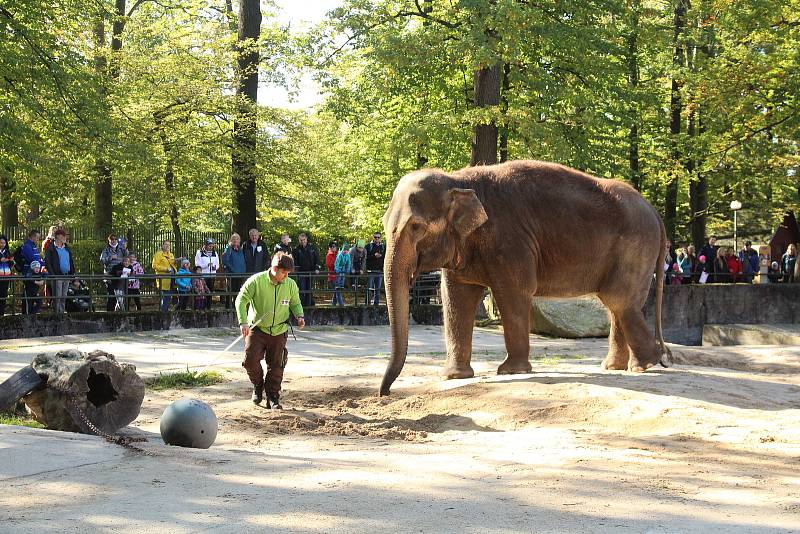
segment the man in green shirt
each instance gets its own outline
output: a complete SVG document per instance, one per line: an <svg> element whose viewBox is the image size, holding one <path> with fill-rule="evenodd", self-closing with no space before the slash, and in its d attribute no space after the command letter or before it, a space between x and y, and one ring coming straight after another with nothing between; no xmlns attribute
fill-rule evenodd
<svg viewBox="0 0 800 534"><path fill-rule="evenodd" d="M305 328L304 315L296 282L288 277L294 268L293 258L278 251L274 256L269 270L255 274L245 281L238 294L235 303L238 320L242 334L245 340L245 357L243 364L253 385L252 401L259 405L263 399L262 392L267 394L267 408L281 409L280 396L281 384L288 354L286 347L287 335L290 312L296 317L299 329ZM267 362L267 372L265 377L261 364L262 358Z"/></svg>

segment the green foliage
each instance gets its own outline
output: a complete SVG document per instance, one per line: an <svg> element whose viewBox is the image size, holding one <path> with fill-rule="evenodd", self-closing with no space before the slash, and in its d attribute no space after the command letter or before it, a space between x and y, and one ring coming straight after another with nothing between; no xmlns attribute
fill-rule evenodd
<svg viewBox="0 0 800 534"><path fill-rule="evenodd" d="M145 382L147 388L156 391L171 389L186 389L209 386L219 383L224 382L225 378L218 372L214 371L206 371L199 373L196 371L191 371L187 368L185 372L170 373L164 374L160 373L157 377L148 378Z"/></svg>
<svg viewBox="0 0 800 534"><path fill-rule="evenodd" d="M0 425L9 425L22 426L34 428L46 428L42 424L26 415L24 415L17 413L0 412Z"/></svg>
<svg viewBox="0 0 800 534"><path fill-rule="evenodd" d="M741 199L740 234L762 241L800 197L798 145L800 77L800 3L796 0L687 1L686 29L673 44L674 3L645 0L598 0L530 3L517 0L471 0L456 2L396 0L344 0L322 24L303 35L288 31L266 10L259 43L261 78L294 89L299 66L311 67L327 94L318 110L301 112L258 106L257 185L258 214L267 242L277 242L280 232L308 232L321 249L329 239L365 237L381 226L381 217L395 185L405 173L423 166L457 169L469 164L473 125L493 121L507 137L508 159L532 158L560 162L600 176L637 182L646 198L664 213L666 184L677 179L677 239L687 241L692 220L690 184L702 177L708 185L708 233L731 236L730 199ZM231 137L236 106L236 7L229 14L223 1L127 2L120 51L110 48L115 6L111 0L66 0L54 3L17 0L0 11L0 195L21 205L23 215L41 212L38 224L86 225L93 219L98 161L106 163L113 176L114 227L174 230L174 225L198 231L229 231L232 210ZM473 105L475 70L498 64L508 73L500 105L480 108ZM80 269L97 271L100 242L75 244ZM670 135L670 90L673 79L678 81L682 107L680 134ZM639 174L631 168L631 130L637 131ZM684 62L673 63L673 45L685 47ZM97 41L97 23L103 21L103 42Z"/></svg>

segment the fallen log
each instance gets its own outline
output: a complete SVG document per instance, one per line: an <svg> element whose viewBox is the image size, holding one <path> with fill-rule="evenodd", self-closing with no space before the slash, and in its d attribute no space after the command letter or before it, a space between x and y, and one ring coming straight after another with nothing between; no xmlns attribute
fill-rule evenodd
<svg viewBox="0 0 800 534"><path fill-rule="evenodd" d="M98 350L87 354L76 350L69 350L51 354L43 353L35 356L30 366L46 385L42 388L35 389L22 398L35 419L51 429L94 434L99 430L111 434L127 425L138 417L145 391L144 381L137 375L134 365L116 362L114 355Z"/></svg>

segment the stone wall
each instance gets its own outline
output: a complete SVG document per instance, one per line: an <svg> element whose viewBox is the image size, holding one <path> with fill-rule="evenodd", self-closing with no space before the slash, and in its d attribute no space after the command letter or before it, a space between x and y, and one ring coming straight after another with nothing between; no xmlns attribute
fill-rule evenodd
<svg viewBox="0 0 800 534"><path fill-rule="evenodd" d="M790 324L800 322L800 284L733 284L665 286L662 322L665 341L689 345L701 345L703 327L707 324ZM654 325L655 303L655 293L652 289L645 308L648 325Z"/></svg>

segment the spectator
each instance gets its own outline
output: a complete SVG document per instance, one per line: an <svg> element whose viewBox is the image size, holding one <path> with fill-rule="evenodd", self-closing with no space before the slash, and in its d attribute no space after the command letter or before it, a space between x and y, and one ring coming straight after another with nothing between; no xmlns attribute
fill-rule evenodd
<svg viewBox="0 0 800 534"><path fill-rule="evenodd" d="M313 280L311 273L319 274L319 255L314 245L308 242L308 238L306 233L301 233L298 238L299 244L293 251L292 255L295 262L301 303L304 308L315 305L313 290Z"/></svg>
<svg viewBox="0 0 800 534"><path fill-rule="evenodd" d="M71 313L76 312L87 312L92 311L92 305L90 293L85 283L81 280L77 278L74 278L69 285L67 292L66 311Z"/></svg>
<svg viewBox="0 0 800 534"><path fill-rule="evenodd" d="M732 248L728 248L726 251L726 261L728 266L728 270L730 274L730 281L733 283L742 282L743 269L742 264Z"/></svg>
<svg viewBox="0 0 800 534"><path fill-rule="evenodd" d="M121 263L123 258L128 257L128 251L120 244L116 235L112 233L107 237L108 243L101 253L100 259L104 268L104 274L110 274L113 268ZM109 279L106 282L108 299L107 297L106 311L113 311L116 307L117 301L115 293L115 289L118 285L117 281Z"/></svg>
<svg viewBox="0 0 800 534"><path fill-rule="evenodd" d="M55 313L62 314L66 312L66 300L67 292L70 282L69 278L75 275L74 259L72 251L66 243L66 232L60 228L54 232L54 240L51 245L46 248L45 259L46 271L52 276L61 278L53 279L51 282L53 302Z"/></svg>
<svg viewBox="0 0 800 534"><path fill-rule="evenodd" d="M351 275L352 273L353 290L354 294L358 295L362 279L366 269L366 253L364 240L357 240L356 242L350 250L352 266Z"/></svg>
<svg viewBox="0 0 800 534"><path fill-rule="evenodd" d="M751 247L751 241L747 240L746 239L743 250L739 252L739 259L742 265L743 274L742 281L748 283L752 283L754 276L759 273L759 263L760 261L758 252Z"/></svg>
<svg viewBox="0 0 800 534"><path fill-rule="evenodd" d="M40 288L45 284L41 261L35 260L28 265L28 269L24 276L24 291L25 299L23 305L23 313L30 315L38 313L41 306L41 299L39 295Z"/></svg>
<svg viewBox="0 0 800 534"><path fill-rule="evenodd" d="M288 233L284 233L281 237L281 241L273 247L273 255L277 252L282 252L287 255L292 256L292 250L290 245L291 239Z"/></svg>
<svg viewBox="0 0 800 534"><path fill-rule="evenodd" d="M31 230L28 234L28 239L22 244L21 249L22 262L21 269L23 277L31 272L31 264L34 260L39 263L41 268L42 259L39 250L38 245L40 237L40 233L36 230Z"/></svg>
<svg viewBox="0 0 800 534"><path fill-rule="evenodd" d="M144 269L138 261L136 254L132 252L129 252L129 256L131 272L131 277L129 278L127 290L129 295L128 304L128 308L130 308L130 302L133 301L136 307L137 311L141 311L140 286L140 279L137 277L144 274Z"/></svg>
<svg viewBox="0 0 800 534"><path fill-rule="evenodd" d="M127 296L127 289L131 272L132 273L130 257L125 255L120 263L115 265L112 269L110 274L114 277L114 292L116 301L114 311L124 311L128 309Z"/></svg>
<svg viewBox="0 0 800 534"><path fill-rule="evenodd" d="M782 277L780 265L778 261L773 261L770 265L768 269L768 281L772 283L779 283Z"/></svg>
<svg viewBox="0 0 800 534"><path fill-rule="evenodd" d="M708 263L705 255L700 255L694 271L694 283L706 283L713 282L713 266Z"/></svg>
<svg viewBox="0 0 800 534"><path fill-rule="evenodd" d="M249 241L244 247L244 254L247 273L255 273L264 271L266 269L269 256L264 243L260 238L259 231L252 228L249 232Z"/></svg>
<svg viewBox="0 0 800 534"><path fill-rule="evenodd" d="M223 268L227 274L227 287L228 293L238 294L240 288L244 280L244 275L247 271L243 247L241 245L241 236L237 233L233 233L230 238L228 245L223 253L222 258ZM232 296L229 294L225 296L225 309L231 308Z"/></svg>
<svg viewBox="0 0 800 534"><path fill-rule="evenodd" d="M334 305L338 304L344 306L345 304L341 291L345 287L347 276L351 273L352 267L352 260L349 251L349 244L345 242L339 251L335 263L335 271L337 276L335 286L336 290L334 294Z"/></svg>
<svg viewBox="0 0 800 534"><path fill-rule="evenodd" d="M713 235L708 238L708 243L701 248L700 254L705 256L708 264L713 265L715 262L718 250L719 247L716 246L717 236Z"/></svg>
<svg viewBox="0 0 800 534"><path fill-rule="evenodd" d="M374 292L372 302L376 306L380 304L380 297L383 280L383 273L385 250L385 244L381 243L382 234L376 231L373 235L373 241L366 246L366 269L369 276L369 290ZM369 294L365 303L369 305Z"/></svg>
<svg viewBox="0 0 800 534"><path fill-rule="evenodd" d="M182 258L180 261L180 267L177 272L177 276L175 279L176 289L178 296L178 310L185 310L188 304L191 292L192 292L192 280L188 275L192 274L190 267L190 262L188 258Z"/></svg>
<svg viewBox="0 0 800 534"><path fill-rule="evenodd" d="M730 272L727 261L727 249L723 247L715 251L716 255L715 259L712 265L713 273L713 283L727 283L731 282Z"/></svg>
<svg viewBox="0 0 800 534"><path fill-rule="evenodd" d="M56 231L61 227L54 225L50 226L46 237L41 245L41 255L44 257L45 254L50 245L55 241L55 235Z"/></svg>
<svg viewBox="0 0 800 534"><path fill-rule="evenodd" d="M788 245L787 251L783 255L781 259L781 265L782 281L786 283L794 282L794 274L797 257L797 249L795 244L793 243Z"/></svg>
<svg viewBox="0 0 800 534"><path fill-rule="evenodd" d="M12 268L14 264L13 254L10 250L7 237L4 235L0 235L0 317L4 316L7 301L8 289L10 281L4 280L7 276L12 276Z"/></svg>
<svg viewBox="0 0 800 534"><path fill-rule="evenodd" d="M205 280L208 291L206 292L205 303L205 309L210 309L212 302L212 295L214 288L214 281L220 265L220 259L215 249L215 240L212 238L207 238L203 247L196 252L195 259L195 266L201 268L201 272Z"/></svg>
<svg viewBox="0 0 800 534"><path fill-rule="evenodd" d="M336 285L337 276L335 270L338 248L336 242L330 242L328 245L328 251L326 257L326 265L328 272L328 277L327 277L329 285L334 291L334 296L332 302L332 306L337 304L336 294L337 296Z"/></svg>
<svg viewBox="0 0 800 534"><path fill-rule="evenodd" d="M682 284L686 284L691 283L691 278L693 273L692 262L686 250L680 247L677 252L677 264L679 267L679 271Z"/></svg>
<svg viewBox="0 0 800 534"><path fill-rule="evenodd" d="M194 310L201 310L206 309L206 300L208 297L203 295L210 295L210 291L206 284L206 283L203 277L192 278L192 287L195 295L194 300ZM194 274L199 275L203 274L200 266L195 266L194 270Z"/></svg>
<svg viewBox="0 0 800 534"><path fill-rule="evenodd" d="M679 263L673 263L670 275L671 280L670 285L682 285L683 276L681 272Z"/></svg>
<svg viewBox="0 0 800 534"><path fill-rule="evenodd" d="M686 254L689 259L690 264L689 277L684 277L684 283L692 283L695 281L694 274L696 271L698 260L695 250L695 246L689 244L686 248Z"/></svg>
<svg viewBox="0 0 800 534"><path fill-rule="evenodd" d="M161 249L154 254L151 266L155 274L163 276L156 283L158 288L161 292L161 299L160 308L163 313L169 311L169 307L172 296L172 285L170 277L167 275L172 275L176 273L177 267L174 256L171 251L171 243L168 239L161 244Z"/></svg>

